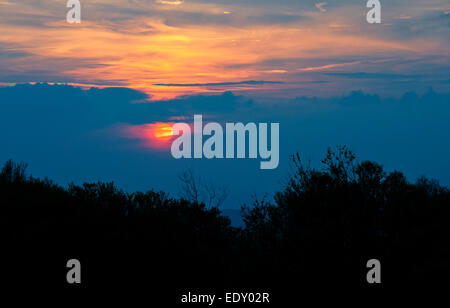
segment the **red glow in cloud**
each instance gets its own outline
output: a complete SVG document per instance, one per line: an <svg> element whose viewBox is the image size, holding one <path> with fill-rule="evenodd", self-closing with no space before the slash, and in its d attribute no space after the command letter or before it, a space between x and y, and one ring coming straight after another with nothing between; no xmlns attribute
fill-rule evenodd
<svg viewBox="0 0 450 308"><path fill-rule="evenodd" d="M171 141L174 137L172 127L175 124L172 122L159 122L157 123L146 124L140 125L128 126L122 127L121 132L126 138L130 138L137 139L141 140L141 146L148 148L157 149L170 149Z"/></svg>

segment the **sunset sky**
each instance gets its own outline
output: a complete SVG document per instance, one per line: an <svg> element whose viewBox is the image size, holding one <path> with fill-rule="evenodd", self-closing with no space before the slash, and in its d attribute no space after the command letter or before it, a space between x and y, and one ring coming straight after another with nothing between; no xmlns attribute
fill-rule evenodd
<svg viewBox="0 0 450 308"><path fill-rule="evenodd" d="M400 169L412 180L424 174L450 185L450 42L450 2L446 0L381 0L382 24L368 24L365 0L82 0L81 24L66 23L66 0L0 0L0 165L8 158L27 162L34 176L47 176L64 185L70 182L113 180L126 190L160 189L177 193L176 175L191 167L220 185L231 185L233 206L238 207L252 195L277 190L289 173L289 156L298 150L306 160L319 163L328 146L347 144L362 159L375 159L389 170ZM278 169L264 172L258 169L259 162L246 160L175 160L170 156L171 124L191 120L194 114L201 114L206 121L261 122L280 122L280 164Z"/></svg>
<svg viewBox="0 0 450 308"><path fill-rule="evenodd" d="M399 94L405 91L431 85L437 90L448 89L449 53L449 42L448 38L450 3L444 0L410 1L398 0L382 1L382 24L368 24L365 17L367 13L366 1L356 0L303 1L295 0L270 1L266 0L217 0L209 1L187 0L98 0L82 1L82 24L68 24L65 19L67 11L65 0L27 0L11 1L1 0L0 7L0 82L7 84L30 82L54 82L88 86L125 86L144 91L156 99L174 98L178 95L229 90L264 97L293 97L301 95L323 96L342 93L349 88ZM251 81L270 81L256 84L245 83Z"/></svg>

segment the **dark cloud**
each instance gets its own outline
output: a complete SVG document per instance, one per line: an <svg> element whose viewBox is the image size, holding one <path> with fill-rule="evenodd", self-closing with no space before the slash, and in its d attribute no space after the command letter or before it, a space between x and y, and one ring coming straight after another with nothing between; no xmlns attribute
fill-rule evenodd
<svg viewBox="0 0 450 308"><path fill-rule="evenodd" d="M380 73L358 72L325 72L324 74L331 76L362 79L415 79L423 77L424 76L418 75L396 74L394 73Z"/></svg>
<svg viewBox="0 0 450 308"><path fill-rule="evenodd" d="M26 52L18 50L10 49L2 49L0 44L0 62L4 60L10 60L12 59L25 57L31 55L31 53Z"/></svg>
<svg viewBox="0 0 450 308"><path fill-rule="evenodd" d="M413 16L408 19L395 19L391 28L388 34L404 38L416 38L433 36L448 37L450 34L450 14L447 14L443 11L431 11L429 12L424 12L424 14L419 16Z"/></svg>
<svg viewBox="0 0 450 308"><path fill-rule="evenodd" d="M258 16L249 16L248 19L251 22L259 24L281 24L297 22L302 21L310 20L310 18L300 14L289 14L286 13L282 14L265 14Z"/></svg>
<svg viewBox="0 0 450 308"><path fill-rule="evenodd" d="M72 83L104 85L110 85L112 86L120 84L126 80L117 79L105 81L87 77L83 78L65 73L67 71L73 70L75 61L76 65L87 69L104 68L109 66L108 64L98 63L98 59L85 58L76 60L66 57L48 57L38 56L31 53L22 51L18 46L12 46L8 47L0 43L0 82L11 83L29 83L33 82L44 83ZM114 58L105 58L104 61L112 60Z"/></svg>
<svg viewBox="0 0 450 308"><path fill-rule="evenodd" d="M95 87L85 90L67 85L51 85L44 83L35 85L27 84L21 84L11 87L0 88L1 103L0 108L5 121L9 122L13 118L7 114L21 115L26 116L31 122L40 123L42 117L46 119L45 123L54 127L60 124L64 126L79 125L81 120L86 127L95 128L101 128L116 123L142 124L160 121L167 121L170 117L182 115L207 114L212 116L233 113L238 110L246 110L254 105L252 100L229 92L225 92L219 95L198 95L182 97L176 99L148 102L149 96L145 93L128 88L115 87L100 89ZM63 109L64 121L60 123L61 118L59 114Z"/></svg>
<svg viewBox="0 0 450 308"><path fill-rule="evenodd" d="M115 86L126 80L113 80L109 81L94 79L88 79L76 78L69 76L60 75L56 72L49 71L43 70L31 70L24 73L18 73L14 71L10 70L5 70L1 72L5 75L0 75L0 82L9 83L15 83L19 84L26 83L68 83L90 84L94 84L98 86Z"/></svg>
<svg viewBox="0 0 450 308"><path fill-rule="evenodd" d="M141 103L149 98L145 93L126 88L84 89L65 85L27 84L0 88L0 162L10 158L28 162L35 176L48 176L63 184L72 181L116 180L118 185L130 190L162 189L171 192L175 190L173 180L179 172L194 165L198 172L215 179L219 184L229 184L236 204L247 200L250 194L275 190L281 178L286 175L289 155L298 150L305 160L320 162L327 145L346 144L361 157L380 161L389 170L394 167L406 172L407 176L412 179L423 174L440 179L445 184L450 184L450 153L449 134L450 94L437 94L431 90L423 94L409 92L399 99L383 97L358 91L339 97L318 98L304 97L283 101L274 100L267 104L228 92L218 95L200 95L183 97L171 100ZM219 122L280 122L280 168L266 174L258 169L258 165L246 160L173 160L169 153L155 153L137 148L137 141L122 138L114 134L114 129L119 123L130 125L167 121L173 117L189 118L196 113Z"/></svg>
<svg viewBox="0 0 450 308"><path fill-rule="evenodd" d="M10 25L14 25L19 26L37 28L53 28L48 24L51 22L57 22L65 19L61 18L66 16L64 14L60 17L45 15L40 15L36 14L26 13L15 12L15 15L10 15L2 14L2 21Z"/></svg>

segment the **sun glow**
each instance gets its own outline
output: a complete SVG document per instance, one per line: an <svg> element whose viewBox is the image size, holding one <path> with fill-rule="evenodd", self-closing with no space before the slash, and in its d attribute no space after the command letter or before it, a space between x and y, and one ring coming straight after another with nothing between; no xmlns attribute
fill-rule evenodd
<svg viewBox="0 0 450 308"><path fill-rule="evenodd" d="M167 124L168 123L157 123L153 129L155 137L161 140L166 140L170 139L173 135L173 131L172 126Z"/></svg>
<svg viewBox="0 0 450 308"><path fill-rule="evenodd" d="M170 146L173 136L173 132L172 128L174 124L173 122L156 122L158 123L153 123L138 125L130 125L120 126L118 130L118 134L123 137L128 138L136 139L140 140L139 146L141 147L153 149L167 150Z"/></svg>

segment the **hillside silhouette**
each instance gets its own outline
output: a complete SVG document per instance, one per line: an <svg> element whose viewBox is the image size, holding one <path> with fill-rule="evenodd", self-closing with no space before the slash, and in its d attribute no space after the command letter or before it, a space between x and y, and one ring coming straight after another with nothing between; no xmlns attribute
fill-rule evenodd
<svg viewBox="0 0 450 308"><path fill-rule="evenodd" d="M46 286L60 288L114 288L151 289L154 294L171 296L189 288L261 288L275 292L312 288L377 288L366 283L366 262L370 259L380 259L382 266L382 288L392 289L419 286L436 286L449 288L450 261L450 190L424 177L411 184L399 171L387 173L379 163L368 161L356 162L354 154L344 146L329 151L322 162L324 167L319 170L307 167L297 153L292 158L292 175L283 189L276 193L274 201L255 200L253 204L242 207L244 228L234 228L217 207L170 196L157 191L126 193L111 183L87 183L64 188L46 179L38 179L27 175L25 164L7 161L0 172L1 233L3 238L6 275L10 285ZM65 283L66 261L72 258L78 258L84 267L81 286L70 286Z"/></svg>

